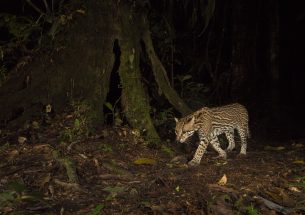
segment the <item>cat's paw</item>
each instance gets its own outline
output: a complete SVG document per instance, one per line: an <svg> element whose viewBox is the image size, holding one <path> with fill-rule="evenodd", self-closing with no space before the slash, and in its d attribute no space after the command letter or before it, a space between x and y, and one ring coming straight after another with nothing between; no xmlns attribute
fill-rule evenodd
<svg viewBox="0 0 305 215"><path fill-rule="evenodd" d="M201 163L194 160L192 160L188 162L188 167L194 167L199 165Z"/></svg>

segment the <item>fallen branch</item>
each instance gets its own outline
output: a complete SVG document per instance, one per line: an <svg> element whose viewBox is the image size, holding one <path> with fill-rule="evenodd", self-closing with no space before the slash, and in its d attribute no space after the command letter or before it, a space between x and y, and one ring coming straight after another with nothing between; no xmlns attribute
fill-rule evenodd
<svg viewBox="0 0 305 215"><path fill-rule="evenodd" d="M257 199L264 203L269 209L274 210L281 213L285 215L289 213L289 211L285 208L284 207L273 202L260 196L254 196L253 198Z"/></svg>

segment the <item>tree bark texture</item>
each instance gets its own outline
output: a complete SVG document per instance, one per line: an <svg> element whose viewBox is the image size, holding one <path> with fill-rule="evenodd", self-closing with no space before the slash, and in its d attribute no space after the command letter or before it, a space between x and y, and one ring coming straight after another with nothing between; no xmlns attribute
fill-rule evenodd
<svg viewBox="0 0 305 215"><path fill-rule="evenodd" d="M2 122L14 120L17 111L21 112L21 116L17 119L28 118L33 115L39 115L42 105L52 104L56 111L60 111L66 103L75 99L83 99L87 103L91 110L88 114L92 120L98 122L103 120L103 104L109 89L109 81L114 61L114 56L112 52L113 42L117 34L117 30L114 25L108 23L114 23L115 5L110 1L91 1L86 4L87 7L84 15L77 15L70 27L68 26L51 52L47 53L41 53L22 71L16 71L12 73L10 79L0 90L0 101L1 107L0 118Z"/></svg>
<svg viewBox="0 0 305 215"><path fill-rule="evenodd" d="M126 116L129 123L132 127L140 129L142 133L146 134L146 138L151 142L161 142L150 117L150 106L147 98L148 98L141 81L140 62L140 30L138 24L139 15L134 11L135 9L132 4L126 3L121 3L119 11L120 15L120 19L119 21L121 30L119 36L119 45L121 53L119 72L122 89L122 101L121 101L125 116Z"/></svg>

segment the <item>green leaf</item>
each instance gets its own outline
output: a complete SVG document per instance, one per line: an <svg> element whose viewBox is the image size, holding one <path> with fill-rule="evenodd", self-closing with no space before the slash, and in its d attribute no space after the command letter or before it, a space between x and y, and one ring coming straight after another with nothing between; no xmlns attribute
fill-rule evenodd
<svg viewBox="0 0 305 215"><path fill-rule="evenodd" d="M80 124L81 124L79 119L75 119L74 123L74 127L78 129L80 128Z"/></svg>
<svg viewBox="0 0 305 215"><path fill-rule="evenodd" d="M292 162L295 164L299 164L304 165L305 163L305 161L301 159L300 160L296 160Z"/></svg>
<svg viewBox="0 0 305 215"><path fill-rule="evenodd" d="M102 214L102 210L105 206L103 204L99 204L87 215L98 215Z"/></svg>
<svg viewBox="0 0 305 215"><path fill-rule="evenodd" d="M174 155L174 151L170 148L164 145L162 145L161 150L167 154L171 157L175 156Z"/></svg>
<svg viewBox="0 0 305 215"><path fill-rule="evenodd" d="M115 110L114 109L111 103L107 102L103 104L111 111Z"/></svg>
<svg viewBox="0 0 305 215"><path fill-rule="evenodd" d="M16 192L10 191L6 191L2 193L0 193L0 205L6 202L11 201L12 201L16 198L15 193Z"/></svg>
<svg viewBox="0 0 305 215"><path fill-rule="evenodd" d="M148 158L140 158L136 160L135 159L134 164L141 165L154 165L156 164L156 160Z"/></svg>
<svg viewBox="0 0 305 215"><path fill-rule="evenodd" d="M251 203L251 206L246 207L247 214L250 215L261 215L261 214L256 208L255 209Z"/></svg>
<svg viewBox="0 0 305 215"><path fill-rule="evenodd" d="M193 77L190 75L186 75L182 77L182 81L185 81L191 79Z"/></svg>
<svg viewBox="0 0 305 215"><path fill-rule="evenodd" d="M21 193L25 191L26 190L26 186L25 185L20 183L16 181L14 181L8 184L9 191L10 190L12 190L18 193Z"/></svg>

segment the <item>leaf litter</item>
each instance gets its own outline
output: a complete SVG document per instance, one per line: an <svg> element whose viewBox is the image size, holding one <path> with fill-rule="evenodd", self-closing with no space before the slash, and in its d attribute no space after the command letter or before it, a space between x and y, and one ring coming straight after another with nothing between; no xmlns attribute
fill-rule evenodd
<svg viewBox="0 0 305 215"><path fill-rule="evenodd" d="M22 135L29 133L25 130L16 133L9 129L1 131L0 146L0 214L20 213L25 214L210 214L305 214L304 204L305 192L304 140L294 141L293 144L280 142L277 146L271 143L261 143L251 140L247 156L239 159L237 151L230 152L226 163L222 163L212 158L216 155L211 149L206 153L198 167L190 168L185 164L194 152L194 148L186 152L173 143L168 143L163 147L151 149L135 131L123 126L98 128L92 135L83 135L80 124L81 120L75 118L73 112L54 119L47 125L42 126L38 120L31 124L36 128L28 136ZM62 135L62 131L73 132ZM19 137L24 137L27 141L21 141ZM77 127L77 137L75 137L75 127Z"/></svg>

